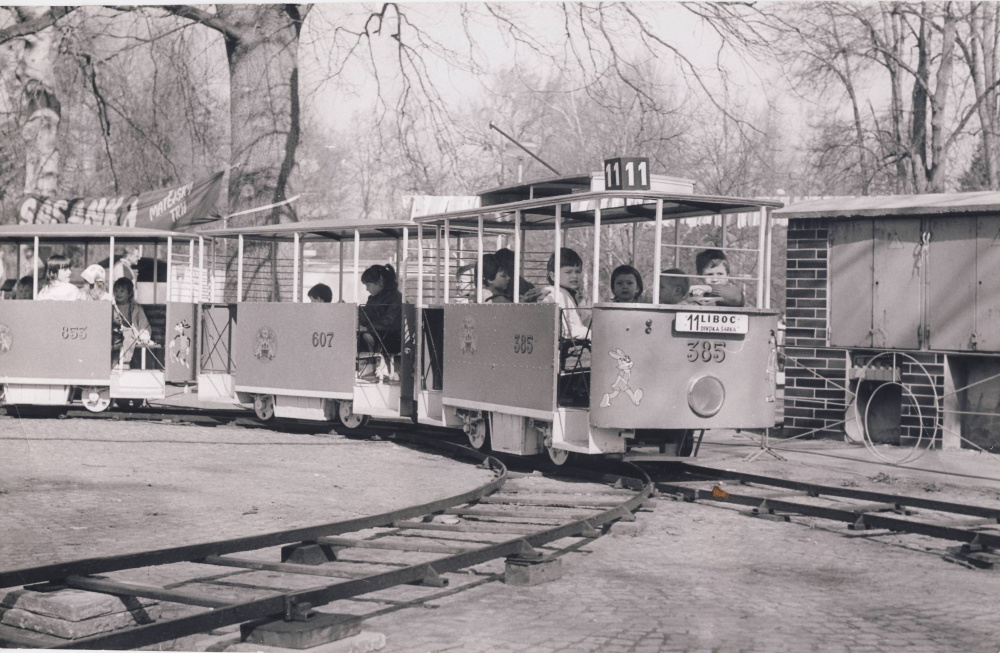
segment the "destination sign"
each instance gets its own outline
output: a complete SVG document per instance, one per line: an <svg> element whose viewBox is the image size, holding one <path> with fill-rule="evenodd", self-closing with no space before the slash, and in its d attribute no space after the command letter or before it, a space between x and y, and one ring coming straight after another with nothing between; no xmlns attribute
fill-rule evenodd
<svg viewBox="0 0 1000 653"><path fill-rule="evenodd" d="M706 333L747 334L749 325L749 316L744 314L718 313L699 313L679 312L676 316L675 327L678 332Z"/></svg>

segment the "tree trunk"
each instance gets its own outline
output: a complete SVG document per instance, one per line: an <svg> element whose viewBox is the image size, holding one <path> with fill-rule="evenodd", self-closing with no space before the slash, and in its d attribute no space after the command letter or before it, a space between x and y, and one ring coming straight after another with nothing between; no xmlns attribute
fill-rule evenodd
<svg viewBox="0 0 1000 653"><path fill-rule="evenodd" d="M17 65L16 74L24 89L23 104L25 119L22 129L26 156L25 194L55 195L59 184L60 165L57 136L61 115L61 108L54 90L54 59L57 35L55 29L50 27L33 34L23 37L23 49ZM47 8L39 7L31 10L40 15L46 12Z"/></svg>
<svg viewBox="0 0 1000 653"><path fill-rule="evenodd" d="M935 193L944 192L947 166L947 138L945 122L947 115L954 63L954 53L956 29L956 18L952 11L952 5L949 1L944 8L940 61L936 76L934 93L931 97L931 151L930 164L927 168L928 191Z"/></svg>
<svg viewBox="0 0 1000 653"><path fill-rule="evenodd" d="M919 23L916 46L918 54L918 62L912 94L912 116L910 144L912 163L912 175L915 193L926 193L927 172L926 163L928 159L927 142L927 113L929 101L927 89L929 85L929 51L931 44L928 35L928 27L930 7L925 3L918 19Z"/></svg>
<svg viewBox="0 0 1000 653"><path fill-rule="evenodd" d="M297 53L303 15L292 5L217 4L218 15L233 29L226 39L230 77L231 136L231 163L238 166L230 172L229 195L230 213L284 201L299 139L299 117ZM244 269L244 299L277 301L291 289L291 252L277 251L271 246L247 242L245 246ZM244 226L276 223L295 217L289 206L285 206L232 219L230 226ZM235 290L235 275L231 273L226 295Z"/></svg>

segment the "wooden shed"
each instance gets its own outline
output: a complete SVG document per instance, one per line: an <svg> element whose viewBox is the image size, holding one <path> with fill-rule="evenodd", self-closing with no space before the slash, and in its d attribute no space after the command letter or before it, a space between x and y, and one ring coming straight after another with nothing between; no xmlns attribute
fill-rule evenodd
<svg viewBox="0 0 1000 653"><path fill-rule="evenodd" d="M936 419L941 428L935 433L944 447L963 447L963 438L983 447L1000 440L1000 192L978 192L899 196L834 198L798 203L773 212L775 217L789 220L787 256L787 354L805 367L790 364L787 368L786 428L796 434L811 430L844 430L845 418L850 434L851 401L861 402L870 411L869 430L875 441L905 444L923 432L927 438Z"/></svg>

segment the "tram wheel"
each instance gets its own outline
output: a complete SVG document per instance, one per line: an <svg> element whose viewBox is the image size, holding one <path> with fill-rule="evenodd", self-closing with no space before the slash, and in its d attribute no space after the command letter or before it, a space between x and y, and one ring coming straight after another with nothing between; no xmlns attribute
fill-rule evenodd
<svg viewBox="0 0 1000 653"><path fill-rule="evenodd" d="M487 421L487 417L473 424L467 433L467 437L471 447L477 450L488 450L491 443L489 427Z"/></svg>
<svg viewBox="0 0 1000 653"><path fill-rule="evenodd" d="M255 394L253 403L256 416L263 421L269 421L274 418L274 399L273 395L269 395Z"/></svg>
<svg viewBox="0 0 1000 653"><path fill-rule="evenodd" d="M369 415L360 415L353 412L353 403L346 401L339 401L338 416L341 424L348 430L354 430L363 427L369 422Z"/></svg>
<svg viewBox="0 0 1000 653"><path fill-rule="evenodd" d="M573 452L562 449L557 449L553 447L547 446L546 451L549 461L556 466L563 466L572 460L574 456Z"/></svg>
<svg viewBox="0 0 1000 653"><path fill-rule="evenodd" d="M81 399L85 408L89 411L99 413L107 410L111 403L110 390L108 387L84 387L81 391Z"/></svg>

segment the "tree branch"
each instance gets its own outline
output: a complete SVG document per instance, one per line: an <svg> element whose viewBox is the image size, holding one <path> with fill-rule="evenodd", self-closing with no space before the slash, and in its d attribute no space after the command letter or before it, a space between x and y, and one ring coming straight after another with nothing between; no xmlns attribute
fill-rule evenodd
<svg viewBox="0 0 1000 653"><path fill-rule="evenodd" d="M1 30L0 31L0 45L14 39L34 34L54 25L59 20L76 9L78 7L52 7L48 12L32 19L17 23Z"/></svg>

